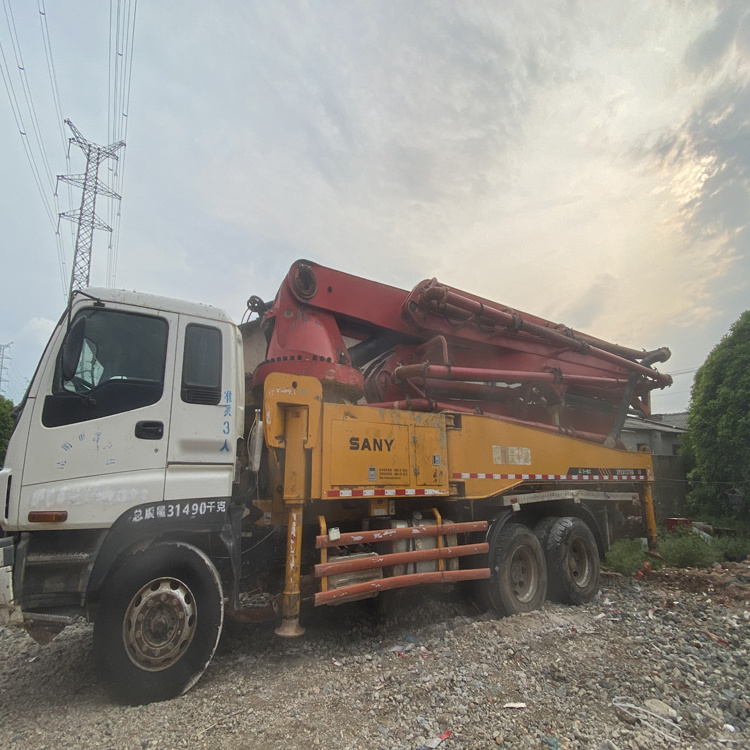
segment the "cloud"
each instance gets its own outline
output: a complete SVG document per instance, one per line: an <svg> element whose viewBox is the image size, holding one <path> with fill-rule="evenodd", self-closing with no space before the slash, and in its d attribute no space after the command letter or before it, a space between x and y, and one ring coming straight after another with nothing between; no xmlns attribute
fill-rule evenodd
<svg viewBox="0 0 750 750"><path fill-rule="evenodd" d="M585 294L581 296L562 312L563 319L570 322L578 329L587 329L606 307L612 298L613 290L617 288L618 281L616 277L609 273L597 273L592 283L588 287Z"/></svg>
<svg viewBox="0 0 750 750"><path fill-rule="evenodd" d="M748 250L748 230L750 226L750 75L746 74L719 82L684 122L660 135L641 152L641 157L648 162L668 180L670 192L677 205L676 221L688 248L711 246L709 257L716 263L722 263L724 276L733 273L746 293L750 274L750 254Z"/></svg>
<svg viewBox="0 0 750 750"><path fill-rule="evenodd" d="M302 256L393 284L411 287L416 280L459 264L478 225L502 211L519 209L511 199L516 169L526 169L515 157L528 137L531 114L546 89L570 80L569 59L579 27L576 8L543 12L516 7L511 12L482 3L368 4L366 14L356 2L312 7L289 2L280 6L253 5L243 10L243 22L229 28L212 10L187 19L215 53L210 65L164 49L164 75L155 81L153 105L140 105L170 138L164 145L165 163L181 162L176 174L160 173L160 159L146 165L152 197L143 197L142 215L160 213L153 225L173 223L181 250L176 270L200 266L207 245L234 234L238 240L221 244L221 264L227 268L251 267L244 295L265 287L272 293L293 259ZM189 92L170 85L171 65L179 63L194 88ZM200 231L184 232L181 228L199 214L205 219ZM190 160L177 153L183 142L190 142ZM171 196L171 184L181 185L179 205ZM148 257L146 246L132 257ZM555 195L554 202L576 200ZM176 239L162 238L168 248Z"/></svg>
<svg viewBox="0 0 750 750"><path fill-rule="evenodd" d="M655 130L639 140L630 153L651 177L661 183L662 189L656 194L664 207L663 225L672 239L673 262L664 277L673 295L683 300L682 311L672 320L675 328L694 327L693 331L726 327L747 305L750 289L750 67L748 60L750 33L750 13L745 2L722 3L713 25L697 35L687 48L682 64L685 75L680 78L691 105L686 113L667 127Z"/></svg>
<svg viewBox="0 0 750 750"><path fill-rule="evenodd" d="M46 345L50 337L52 332L57 325L56 321L42 317L33 317L24 325L20 332L19 338L19 342L26 346L38 348Z"/></svg>
<svg viewBox="0 0 750 750"><path fill-rule="evenodd" d="M697 73L712 72L725 60L735 44L745 49L748 41L748 25L750 21L750 14L747 10L746 0L729 0L718 12L713 26L702 33L690 44L685 53L685 63L692 72Z"/></svg>

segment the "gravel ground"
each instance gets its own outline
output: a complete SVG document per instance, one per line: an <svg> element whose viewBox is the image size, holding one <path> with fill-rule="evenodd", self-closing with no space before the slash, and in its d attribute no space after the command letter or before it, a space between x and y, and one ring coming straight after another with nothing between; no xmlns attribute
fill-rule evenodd
<svg viewBox="0 0 750 750"><path fill-rule="evenodd" d="M543 611L497 620L445 592L432 598L409 592L383 622L376 623L362 603L306 612L306 637L291 641L275 638L272 625L227 627L214 660L197 686L181 699L139 707L122 707L106 701L91 661L92 628L84 625L69 628L47 646L38 646L22 631L0 628L0 724L5 748L262 748L268 750L321 747L372 750L487 748L589 748L613 750L677 747L685 748L750 747L750 602L750 566L743 564L728 570L689 574L670 570L635 580L606 574L596 601L578 608L548 604Z"/></svg>

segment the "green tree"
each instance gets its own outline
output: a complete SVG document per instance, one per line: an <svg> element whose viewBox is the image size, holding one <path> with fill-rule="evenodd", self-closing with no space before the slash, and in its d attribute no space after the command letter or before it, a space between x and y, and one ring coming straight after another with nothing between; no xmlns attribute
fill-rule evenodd
<svg viewBox="0 0 750 750"><path fill-rule="evenodd" d="M750 510L750 309L733 324L729 332L716 346L696 373L689 410L687 433L684 438L682 453L690 470L688 476L692 484L688 500L696 511L722 516L733 514L727 491L737 491L745 497L743 513L747 518Z"/></svg>
<svg viewBox="0 0 750 750"><path fill-rule="evenodd" d="M13 419L11 415L11 411L13 407L12 401L0 396L0 467L4 462L7 445L10 437L13 425Z"/></svg>

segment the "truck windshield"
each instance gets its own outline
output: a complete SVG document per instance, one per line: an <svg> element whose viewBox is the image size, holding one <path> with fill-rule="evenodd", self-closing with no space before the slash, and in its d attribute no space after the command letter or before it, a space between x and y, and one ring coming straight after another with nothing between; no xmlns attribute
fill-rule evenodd
<svg viewBox="0 0 750 750"><path fill-rule="evenodd" d="M69 329L83 325L83 335L75 366L66 371L63 365L64 346L58 357L52 391L45 399L42 421L46 427L60 426L108 416L157 403L161 399L163 392L168 333L167 321L158 317L98 308L85 310L77 315Z"/></svg>
<svg viewBox="0 0 750 750"><path fill-rule="evenodd" d="M83 343L74 376L68 380L63 379L61 371L57 380L66 391L85 393L95 389L112 380L124 380L163 384L164 368L166 352L167 323L162 319L142 315L106 310L88 310L80 314L86 318Z"/></svg>

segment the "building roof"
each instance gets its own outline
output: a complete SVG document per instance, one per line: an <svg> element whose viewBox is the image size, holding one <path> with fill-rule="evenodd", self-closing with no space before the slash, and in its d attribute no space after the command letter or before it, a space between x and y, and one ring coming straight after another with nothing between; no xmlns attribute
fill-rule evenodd
<svg viewBox="0 0 750 750"><path fill-rule="evenodd" d="M671 424L667 419L663 421L657 417L668 416L677 416L675 415L655 415L648 419L644 419L635 417L628 417L625 421L624 430L629 431L655 431L664 433L681 434L685 432L685 427L680 427L675 424Z"/></svg>
<svg viewBox="0 0 750 750"><path fill-rule="evenodd" d="M683 412L655 414L650 417L650 421L655 421L683 430L687 429L688 411Z"/></svg>

